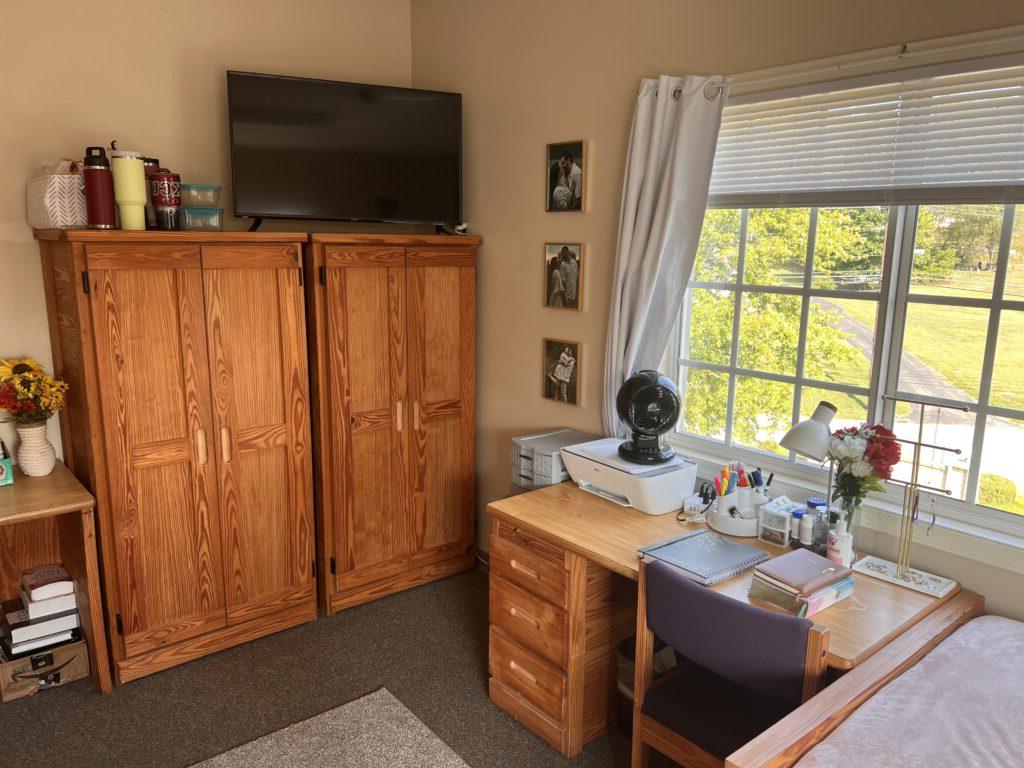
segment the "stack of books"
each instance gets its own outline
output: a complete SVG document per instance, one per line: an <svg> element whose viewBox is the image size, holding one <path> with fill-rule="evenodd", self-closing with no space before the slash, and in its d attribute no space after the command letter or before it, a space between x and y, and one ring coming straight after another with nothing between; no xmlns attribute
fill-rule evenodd
<svg viewBox="0 0 1024 768"><path fill-rule="evenodd" d="M851 569L828 560L806 549L798 549L769 561L755 568L749 593L750 600L765 606L798 616L809 617L853 595L854 583Z"/></svg>
<svg viewBox="0 0 1024 768"><path fill-rule="evenodd" d="M0 652L9 660L67 642L77 640L80 636L80 621L74 591L74 582L61 564L48 564L24 571L22 578L21 599L8 600L0 603L2 618L0 622Z"/></svg>

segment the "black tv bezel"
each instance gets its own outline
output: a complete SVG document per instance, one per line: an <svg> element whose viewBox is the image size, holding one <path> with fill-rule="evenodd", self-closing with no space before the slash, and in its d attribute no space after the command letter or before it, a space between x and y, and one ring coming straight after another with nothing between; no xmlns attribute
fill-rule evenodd
<svg viewBox="0 0 1024 768"><path fill-rule="evenodd" d="M402 224L429 224L440 225L461 223L463 206L462 109L462 94L458 92L411 88L315 78L281 75L234 70L226 70L230 164L231 168L232 202L233 213L235 217L247 219L263 219ZM231 75L237 75L279 80L314 82L375 89L381 91L443 95L457 97L458 111L458 150L457 171L458 175L457 194L457 209L459 218L455 221L424 219L382 219L351 217L341 217L297 216L255 211L239 211L235 192L235 152L231 113Z"/></svg>

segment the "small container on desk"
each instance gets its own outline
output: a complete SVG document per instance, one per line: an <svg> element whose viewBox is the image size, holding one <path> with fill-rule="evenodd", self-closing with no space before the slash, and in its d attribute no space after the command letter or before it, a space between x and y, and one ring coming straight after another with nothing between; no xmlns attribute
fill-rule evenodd
<svg viewBox="0 0 1024 768"><path fill-rule="evenodd" d="M186 208L196 208L217 209L220 203L221 187L217 185L203 184L181 184L181 193L182 205Z"/></svg>
<svg viewBox="0 0 1024 768"><path fill-rule="evenodd" d="M753 537L758 535L758 517L757 506L765 502L765 498L749 487L737 487L730 493L718 498L706 516L709 527L716 531L727 535L743 537Z"/></svg>
<svg viewBox="0 0 1024 768"><path fill-rule="evenodd" d="M783 509L773 509L769 503L759 507L758 524L758 538L767 543L782 547L788 546L790 534L792 517L790 511Z"/></svg>
<svg viewBox="0 0 1024 768"><path fill-rule="evenodd" d="M223 223L223 210L219 208L193 208L183 207L178 210L179 228L183 230L198 231L221 231Z"/></svg>

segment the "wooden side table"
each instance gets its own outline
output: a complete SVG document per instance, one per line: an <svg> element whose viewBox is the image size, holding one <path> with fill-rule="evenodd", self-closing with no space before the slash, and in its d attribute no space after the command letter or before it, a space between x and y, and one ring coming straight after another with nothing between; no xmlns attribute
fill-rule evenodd
<svg viewBox="0 0 1024 768"><path fill-rule="evenodd" d="M112 679L103 620L94 514L95 500L63 463L57 462L53 472L46 477L28 477L16 469L14 485L0 487L0 599L19 598L22 570L45 563L62 562L75 582L83 636L88 645L92 677L102 694L112 691Z"/></svg>

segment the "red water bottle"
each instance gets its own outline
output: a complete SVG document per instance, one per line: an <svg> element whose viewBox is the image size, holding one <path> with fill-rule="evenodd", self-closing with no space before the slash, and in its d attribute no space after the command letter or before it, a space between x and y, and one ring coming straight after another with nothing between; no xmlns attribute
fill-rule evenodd
<svg viewBox="0 0 1024 768"><path fill-rule="evenodd" d="M116 225L113 180L109 160L103 147L88 147L84 158L83 169L87 214L87 223L90 228L105 229L113 229Z"/></svg>

